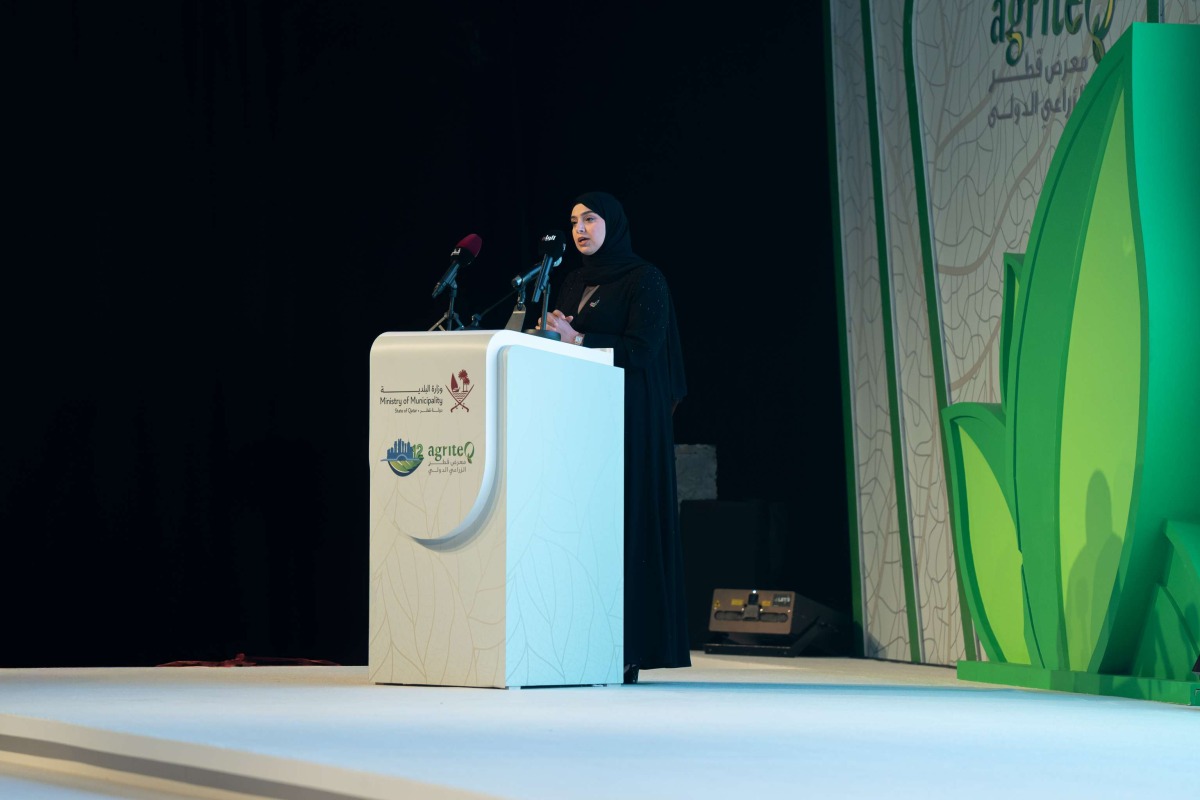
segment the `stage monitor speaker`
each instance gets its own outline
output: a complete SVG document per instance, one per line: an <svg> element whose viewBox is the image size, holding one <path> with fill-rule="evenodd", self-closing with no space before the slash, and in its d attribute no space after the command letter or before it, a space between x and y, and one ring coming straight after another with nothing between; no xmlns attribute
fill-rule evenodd
<svg viewBox="0 0 1200 800"><path fill-rule="evenodd" d="M793 657L812 649L824 655L850 655L852 622L844 615L791 591L719 588L714 590L709 615L709 630L714 636L704 647L705 652L712 654L757 655Z"/></svg>

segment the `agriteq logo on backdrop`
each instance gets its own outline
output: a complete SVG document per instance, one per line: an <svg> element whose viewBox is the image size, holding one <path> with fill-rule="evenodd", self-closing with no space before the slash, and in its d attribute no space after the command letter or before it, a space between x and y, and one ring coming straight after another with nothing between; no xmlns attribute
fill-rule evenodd
<svg viewBox="0 0 1200 800"><path fill-rule="evenodd" d="M423 455L419 451L423 449L418 444L414 450L413 445L398 438L392 446L388 448L386 456L383 460L387 462L390 468L397 476L406 477L411 474L419 467L423 460Z"/></svg>
<svg viewBox="0 0 1200 800"><path fill-rule="evenodd" d="M989 30L992 44L1005 44L1005 58L1008 66L1016 66L1029 45L1039 37L1074 35L1083 30L1090 40L1093 57L1098 63L1107 52L1104 40L1110 31L1113 21L1115 0L1018 0L984 0L997 15L991 20Z"/></svg>

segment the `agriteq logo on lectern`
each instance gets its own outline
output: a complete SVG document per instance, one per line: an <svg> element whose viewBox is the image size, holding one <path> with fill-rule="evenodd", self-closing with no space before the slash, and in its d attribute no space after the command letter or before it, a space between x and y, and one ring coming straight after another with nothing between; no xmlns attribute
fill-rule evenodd
<svg viewBox="0 0 1200 800"><path fill-rule="evenodd" d="M415 452L413 445L401 439L397 439L392 447L388 448L386 457L382 460L387 462L390 468L397 476L405 477L413 473L423 461L423 457L419 452ZM421 449L419 444L417 450Z"/></svg>
<svg viewBox="0 0 1200 800"><path fill-rule="evenodd" d="M458 474L466 472L469 465L473 464L476 451L474 443L469 440L459 444L414 444L397 438L392 446L388 448L386 456L381 460L387 462L390 468L397 476L406 477L414 472L423 462L427 455L434 462L429 474Z"/></svg>

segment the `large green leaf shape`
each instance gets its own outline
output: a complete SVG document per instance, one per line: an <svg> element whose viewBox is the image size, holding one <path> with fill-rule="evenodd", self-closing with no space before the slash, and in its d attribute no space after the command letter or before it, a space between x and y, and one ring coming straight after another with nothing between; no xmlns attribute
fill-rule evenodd
<svg viewBox="0 0 1200 800"><path fill-rule="evenodd" d="M995 405L961 403L953 406L944 418L950 461L948 468L951 490L955 496L955 551L959 556L965 584L973 589L967 592L967 601L979 638L990 661L1030 664L1022 573L1022 562L1011 503L1011 485L1004 480L1008 472L1005 464L988 460L1005 457L1002 409Z"/></svg>
<svg viewBox="0 0 1200 800"><path fill-rule="evenodd" d="M1177 679L1189 673L1200 650L1198 563L1200 503L1200 279L1200 83L1193 77L1200 60L1200 27L1137 23L1113 46L1092 78L1064 131L1043 188L1025 255L1007 257L1000 360L1003 386L1001 405L954 404L943 411L958 558L970 607L989 659L1051 669Z"/></svg>

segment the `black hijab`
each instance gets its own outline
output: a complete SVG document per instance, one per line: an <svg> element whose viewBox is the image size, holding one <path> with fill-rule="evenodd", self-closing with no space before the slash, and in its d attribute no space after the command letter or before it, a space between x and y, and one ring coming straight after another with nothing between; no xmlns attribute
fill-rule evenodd
<svg viewBox="0 0 1200 800"><path fill-rule="evenodd" d="M582 266L575 271L584 286L601 285L619 280L638 267L653 266L632 250L630 227L622 205L612 194L593 191L584 193L575 198L575 204L582 204L605 220L605 236L601 247L591 256L581 254ZM687 393L680 340L673 300L669 295L668 314L665 348L668 364L672 409Z"/></svg>
<svg viewBox="0 0 1200 800"><path fill-rule="evenodd" d="M585 192L575 199L575 204L582 204L605 220L605 236L601 247L591 256L581 255L582 265L577 276L583 280L584 285L600 285L618 280L634 269L650 263L633 253L629 223L622 206L613 195L603 192Z"/></svg>

